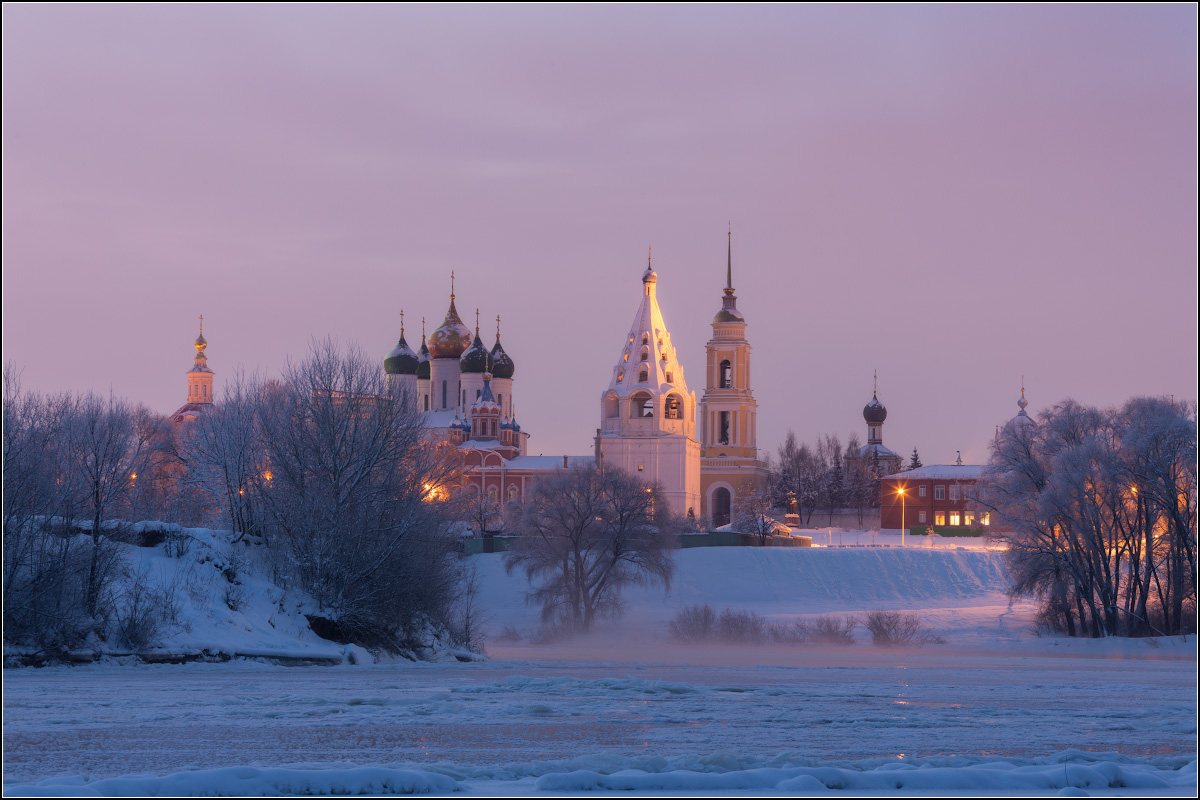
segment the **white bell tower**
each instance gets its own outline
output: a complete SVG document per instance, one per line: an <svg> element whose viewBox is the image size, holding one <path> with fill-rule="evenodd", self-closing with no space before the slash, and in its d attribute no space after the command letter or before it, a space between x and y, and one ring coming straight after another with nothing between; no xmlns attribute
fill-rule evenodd
<svg viewBox="0 0 1200 800"><path fill-rule="evenodd" d="M683 515L689 512L700 515L700 444L696 438L696 395L689 391L656 298L657 277L648 260L648 266L642 276L643 290L641 303L622 348L622 354L613 371L609 386L602 394L601 423L597 438L597 452L604 468L618 467L649 481L661 484L674 512Z"/></svg>

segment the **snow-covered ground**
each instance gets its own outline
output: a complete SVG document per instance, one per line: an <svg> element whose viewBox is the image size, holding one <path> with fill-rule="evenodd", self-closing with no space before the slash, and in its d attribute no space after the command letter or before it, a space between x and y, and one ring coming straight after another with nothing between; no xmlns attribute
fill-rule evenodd
<svg viewBox="0 0 1200 800"><path fill-rule="evenodd" d="M1193 796L1196 786L1196 649L1192 637L1156 641L1071 641L1033 635L1031 604L1009 607L1000 553L941 540L942 547L712 548L679 551L672 589L642 588L626 592L626 615L582 640L533 645L540 615L524 603L525 578L505 575L500 555L473 556L482 588L479 599L492 634L515 628L521 640L490 642L490 661L287 667L261 661L151 665L109 662L4 671L4 788L6 794L242 794L462 792L498 794L599 792L751 794L1156 794ZM667 623L680 607L702 603L751 610L775 620L885 608L915 610L947 643L902 651L875 648L860 626L852 646L688 647L666 641ZM171 646L197 645L241 625L241 647L289 648L280 615L295 620L289 600L249 581L247 611L193 615L192 628ZM342 651L300 634L297 647Z"/></svg>

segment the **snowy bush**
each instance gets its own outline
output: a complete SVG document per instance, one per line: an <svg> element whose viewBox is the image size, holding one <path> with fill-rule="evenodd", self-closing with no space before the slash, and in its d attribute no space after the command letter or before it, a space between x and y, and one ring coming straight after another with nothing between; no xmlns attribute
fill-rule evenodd
<svg viewBox="0 0 1200 800"><path fill-rule="evenodd" d="M928 643L944 643L944 638L931 634L922 622L914 613L893 611L876 610L868 613L863 623L872 634L872 643L877 646L918 646Z"/></svg>
<svg viewBox="0 0 1200 800"><path fill-rule="evenodd" d="M854 643L853 630L858 621L852 616L824 615L807 621L798 622L797 627L806 641L827 644L848 645Z"/></svg>
<svg viewBox="0 0 1200 800"><path fill-rule="evenodd" d="M680 642L695 643L708 641L714 638L717 618L711 606L705 604L688 606L676 614L669 624L670 637Z"/></svg>
<svg viewBox="0 0 1200 800"><path fill-rule="evenodd" d="M716 632L718 638L725 642L751 644L764 642L766 634L766 624L764 618L752 611L730 609L726 608L721 613L717 621Z"/></svg>

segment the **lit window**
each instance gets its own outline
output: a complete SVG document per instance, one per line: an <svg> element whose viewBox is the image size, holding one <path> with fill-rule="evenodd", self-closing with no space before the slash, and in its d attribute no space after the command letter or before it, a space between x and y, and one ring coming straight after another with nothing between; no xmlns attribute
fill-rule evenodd
<svg viewBox="0 0 1200 800"><path fill-rule="evenodd" d="M945 500L945 487L939 485L934 487L934 500Z"/></svg>
<svg viewBox="0 0 1200 800"><path fill-rule="evenodd" d="M964 525L969 526L974 525L975 520L975 516L973 512L964 512Z"/></svg>
<svg viewBox="0 0 1200 800"><path fill-rule="evenodd" d="M950 501L958 501L960 498L960 486L956 484L950 486Z"/></svg>
<svg viewBox="0 0 1200 800"><path fill-rule="evenodd" d="M961 520L959 512L951 512L949 516L951 526L958 526L961 524Z"/></svg>
<svg viewBox="0 0 1200 800"><path fill-rule="evenodd" d="M623 370L619 370L617 377L617 382L621 382L623 380L624 374Z"/></svg>
<svg viewBox="0 0 1200 800"><path fill-rule="evenodd" d="M919 497L927 497L927 489L926 485L919 485Z"/></svg>
<svg viewBox="0 0 1200 800"><path fill-rule="evenodd" d="M919 512L919 517L918 521L921 523L927 523L927 514L924 510Z"/></svg>
<svg viewBox="0 0 1200 800"><path fill-rule="evenodd" d="M517 500L518 494L518 487L514 484L510 484L508 491L508 498L509 502Z"/></svg>
<svg viewBox="0 0 1200 800"><path fill-rule="evenodd" d="M939 526L945 526L945 512L935 512L935 524Z"/></svg>
<svg viewBox="0 0 1200 800"><path fill-rule="evenodd" d="M981 521L982 525L986 526L990 525L990 512L984 512L981 516Z"/></svg>
<svg viewBox="0 0 1200 800"><path fill-rule="evenodd" d="M488 497L489 501L495 503L498 499L498 492L497 487L493 486L488 489Z"/></svg>

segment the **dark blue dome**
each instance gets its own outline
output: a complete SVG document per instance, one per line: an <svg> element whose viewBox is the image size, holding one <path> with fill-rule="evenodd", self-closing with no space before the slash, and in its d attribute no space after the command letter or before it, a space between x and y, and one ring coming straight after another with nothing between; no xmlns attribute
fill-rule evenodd
<svg viewBox="0 0 1200 800"><path fill-rule="evenodd" d="M406 342L402 333L397 345L384 359L384 369L387 374L414 375L418 371L419 359Z"/></svg>
<svg viewBox="0 0 1200 800"><path fill-rule="evenodd" d="M492 373L495 378L510 379L513 377L515 370L515 365L510 356L506 353L497 338L497 340L491 351L492 367Z"/></svg>
<svg viewBox="0 0 1200 800"><path fill-rule="evenodd" d="M490 355L477 333L472 343L460 357L460 368L462 373L471 373L476 374L488 371L491 360Z"/></svg>

